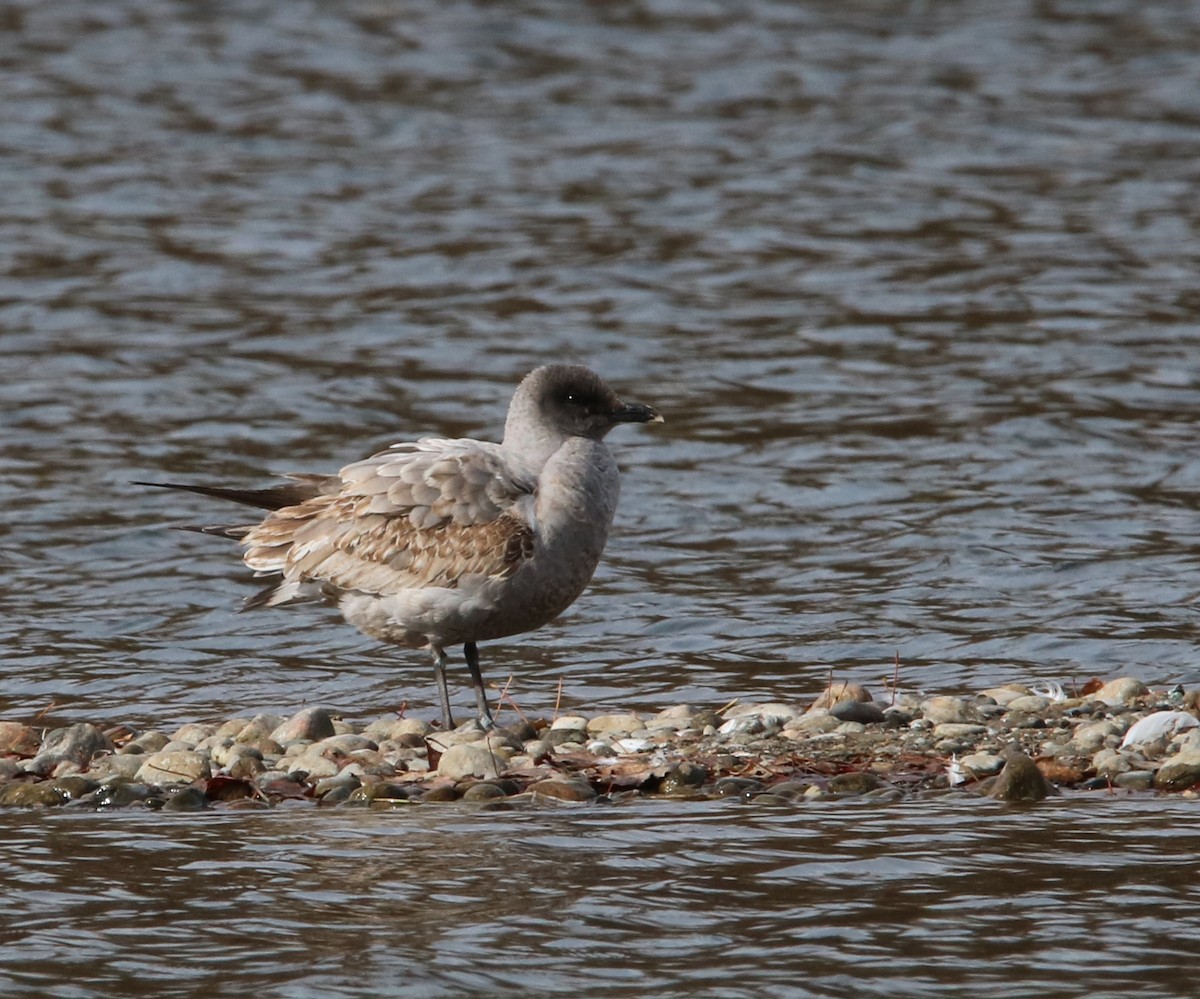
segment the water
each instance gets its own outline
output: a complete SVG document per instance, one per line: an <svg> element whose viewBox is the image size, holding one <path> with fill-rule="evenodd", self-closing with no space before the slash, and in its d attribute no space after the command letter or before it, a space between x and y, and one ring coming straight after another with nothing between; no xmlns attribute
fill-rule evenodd
<svg viewBox="0 0 1200 999"><path fill-rule="evenodd" d="M221 506L137 489L131 479L259 482L273 472L333 469L392 441L427 432L496 436L514 382L545 359L583 360L670 421L613 435L627 476L613 541L593 588L554 628L484 649L484 670L533 715L562 704L585 711L812 697L834 673L878 688L898 652L907 688L957 692L1001 682L1134 674L1150 684L1196 683L1198 338L1200 120L1195 101L1200 9L1188 2L606 4L133 2L98 5L65 0L0 7L0 572L0 708L5 716L163 725L320 703L358 718L435 710L430 672L418 654L381 650L318 610L237 615L252 586L223 542L163 528L222 520ZM953 992L957 955L974 993L1014 995L1054 987L1166 994L1182 961L1163 923L1182 927L1174 871L1191 834L1188 806L1160 802L986 813L991 894L941 872L927 908L896 852L927 875L954 846L923 839L928 815L897 809L774 814L714 805L480 819L446 812L187 819L3 815L11 877L37 885L8 923L58 919L29 932L64 972L63 995L134 988L200 918L228 928L200 970L170 987L288 994L452 993L505 988L509 954L545 953L542 989L647 994L775 986L817 994ZM341 901L345 934L292 976L273 968L323 939L328 921L294 869L244 874L245 854L303 858L314 841L356 844L327 862L334 885L387 854L401 871L448 863L447 881L369 902L403 922L376 935ZM107 874L131 841L178 879L74 897L87 855ZM809 827L852 873L838 922L810 910ZM87 937L98 912L115 905L134 919L128 968ZM191 850L243 870L250 905L182 869ZM593 879L597 829L619 828L615 896ZM766 839L787 878L743 875L743 847ZM971 858L979 806L937 816ZM535 894L520 848L549 837L546 882ZM1043 837L1033 879L1024 844L1037 828L1068 836L1069 849ZM691 855L717 880L664 881ZM886 887L915 908L849 904ZM545 912L532 934L496 908ZM482 932L466 941L432 910Z"/></svg>

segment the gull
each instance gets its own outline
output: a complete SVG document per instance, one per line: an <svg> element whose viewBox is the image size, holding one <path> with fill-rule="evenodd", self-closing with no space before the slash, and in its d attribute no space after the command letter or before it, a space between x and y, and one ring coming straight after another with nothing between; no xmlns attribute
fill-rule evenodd
<svg viewBox="0 0 1200 999"><path fill-rule="evenodd" d="M392 446L329 475L295 474L288 483L259 490L160 482L136 483L221 498L271 511L256 525L197 528L240 540L243 562L259 576L274 577L268 588L246 600L245 609L323 599L336 605L347 622L381 643L430 650L445 730L454 728L446 677L447 647L462 645L483 727L493 725L479 663L478 643L532 631L557 618L588 586L602 554L617 505L620 482L618 466L603 438L618 424L663 422L652 406L624 402L596 373L579 365L552 364L535 369L520 382L509 405L502 442L428 437Z"/></svg>

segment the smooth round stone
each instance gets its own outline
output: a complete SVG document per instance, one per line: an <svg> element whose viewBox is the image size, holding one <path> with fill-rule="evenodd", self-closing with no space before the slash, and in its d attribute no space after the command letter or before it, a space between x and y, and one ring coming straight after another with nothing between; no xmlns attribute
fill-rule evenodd
<svg viewBox="0 0 1200 999"><path fill-rule="evenodd" d="M1015 697L1005 705L1008 711L1017 711L1033 713L1043 712L1050 706L1051 701L1044 697L1032 694Z"/></svg>
<svg viewBox="0 0 1200 999"><path fill-rule="evenodd" d="M959 761L960 766L971 775L977 778L992 776L1000 772L1004 765L1004 759L996 754L985 752L978 752L963 756Z"/></svg>
<svg viewBox="0 0 1200 999"><path fill-rule="evenodd" d="M461 797L462 801L477 802L499 799L507 797L503 789L495 784L486 782L477 782L465 788Z"/></svg>
<svg viewBox="0 0 1200 999"><path fill-rule="evenodd" d="M1099 777L1111 778L1120 773L1127 772L1134 768L1132 762L1123 754L1111 748L1105 748L1096 753L1092 760L1092 765Z"/></svg>
<svg viewBox="0 0 1200 999"><path fill-rule="evenodd" d="M1161 791L1173 792L1186 790L1200 782L1200 751L1188 750L1177 754L1164 761L1156 773L1154 779L1154 787Z"/></svg>
<svg viewBox="0 0 1200 999"><path fill-rule="evenodd" d="M313 790L314 796L321 798L340 788L347 788L347 794L361 786L361 782L355 774L342 771L335 775L317 780Z"/></svg>
<svg viewBox="0 0 1200 999"><path fill-rule="evenodd" d="M605 733L614 732L628 734L645 729L646 725L638 715L633 713L599 715L589 720L586 725L586 730L589 735L600 735Z"/></svg>
<svg viewBox="0 0 1200 999"><path fill-rule="evenodd" d="M469 742L449 747L441 756L437 769L437 775L457 780L469 776L484 778L496 778L506 761L502 750L495 750Z"/></svg>
<svg viewBox="0 0 1200 999"><path fill-rule="evenodd" d="M341 769L336 761L323 756L303 755L290 760L288 774L303 772L309 780L320 779L333 776L339 773Z"/></svg>
<svg viewBox="0 0 1200 999"><path fill-rule="evenodd" d="M378 744L360 735L351 733L335 735L312 743L306 751L306 755L322 755L330 751L348 754L363 749L376 750Z"/></svg>
<svg viewBox="0 0 1200 999"><path fill-rule="evenodd" d="M456 787L451 784L446 784L429 788L425 791L420 800L428 802L448 802L457 801L460 793Z"/></svg>
<svg viewBox="0 0 1200 999"><path fill-rule="evenodd" d="M1147 791L1153 789L1155 772L1148 770L1131 770L1113 775L1112 782L1115 786L1126 790Z"/></svg>
<svg viewBox="0 0 1200 999"><path fill-rule="evenodd" d="M0 781L6 781L11 780L24 773L17 761L13 760L0 758Z"/></svg>
<svg viewBox="0 0 1200 999"><path fill-rule="evenodd" d="M306 740L314 742L337 735L331 716L325 708L313 707L302 710L278 726L268 734L271 739L282 745L301 740Z"/></svg>
<svg viewBox="0 0 1200 999"><path fill-rule="evenodd" d="M237 717L228 720L222 723L208 738L223 739L227 738L231 740L251 721L247 718Z"/></svg>
<svg viewBox="0 0 1200 999"><path fill-rule="evenodd" d="M835 732L842 735L846 735L859 734L865 731L865 725L858 722L841 722L838 726Z"/></svg>
<svg viewBox="0 0 1200 999"><path fill-rule="evenodd" d="M1030 801L1041 800L1050 795L1055 795L1059 792L1045 778L1032 759L1023 754L1015 753L1009 757L999 774L993 779L987 791L988 796L1002 801Z"/></svg>
<svg viewBox="0 0 1200 999"><path fill-rule="evenodd" d="M589 720L582 716L565 715L555 719L550 726L551 730L574 729L586 732Z"/></svg>
<svg viewBox="0 0 1200 999"><path fill-rule="evenodd" d="M998 687L982 690L982 696L990 698L1001 706L1006 706L1019 697L1029 696L1033 693L1027 686L1020 684L1009 684Z"/></svg>
<svg viewBox="0 0 1200 999"><path fill-rule="evenodd" d="M55 807L64 804L67 799L48 783L17 783L13 782L0 788L0 807Z"/></svg>
<svg viewBox="0 0 1200 999"><path fill-rule="evenodd" d="M549 779L532 784L527 790L536 797L540 797L570 802L584 802L593 800L597 796L595 791L586 781L566 779Z"/></svg>
<svg viewBox="0 0 1200 999"><path fill-rule="evenodd" d="M186 723L177 730L171 737L172 741L188 743L192 749L198 743L212 735L215 731L214 726L198 723Z"/></svg>
<svg viewBox="0 0 1200 999"><path fill-rule="evenodd" d="M1149 693L1149 689L1138 679L1131 677L1122 677L1107 682L1101 688L1091 695L1095 699L1111 706L1130 704L1138 698Z"/></svg>
<svg viewBox="0 0 1200 999"><path fill-rule="evenodd" d="M476 743L484 740L487 733L477 726L464 726L449 732L438 732L427 737L427 742L437 750L444 751L453 746Z"/></svg>
<svg viewBox="0 0 1200 999"><path fill-rule="evenodd" d="M1003 720L1003 726L1010 730L1027 729L1040 729L1045 727L1045 720L1037 715L1026 712L1015 711L1005 714Z"/></svg>
<svg viewBox="0 0 1200 999"><path fill-rule="evenodd" d="M143 733L116 751L119 753L137 755L148 754L160 751L171 741L165 733L155 730L151 730Z"/></svg>
<svg viewBox="0 0 1200 999"><path fill-rule="evenodd" d="M544 739L534 739L526 742L523 748L525 754L534 759L538 759L550 755L555 746L549 741Z"/></svg>
<svg viewBox="0 0 1200 999"><path fill-rule="evenodd" d="M192 786L186 786L181 788L167 799L162 806L162 812L194 812L203 810L208 807L208 801L205 794L200 788Z"/></svg>
<svg viewBox="0 0 1200 999"><path fill-rule="evenodd" d="M378 782L363 785L355 789L348 798L348 802L354 804L363 804L382 799L407 800L411 798L413 793L411 789L405 786L386 782Z"/></svg>
<svg viewBox="0 0 1200 999"><path fill-rule="evenodd" d="M211 776L211 771L208 759L203 755L190 750L154 753L144 758L144 762L135 775L135 781L151 784L186 783Z"/></svg>

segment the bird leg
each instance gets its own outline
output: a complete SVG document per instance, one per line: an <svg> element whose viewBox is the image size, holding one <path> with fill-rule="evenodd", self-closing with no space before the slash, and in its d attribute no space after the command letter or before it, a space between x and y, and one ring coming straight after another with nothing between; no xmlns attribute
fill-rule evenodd
<svg viewBox="0 0 1200 999"><path fill-rule="evenodd" d="M485 728L492 728L495 723L488 706L487 699L479 663L478 649L475 642L469 642L464 645L464 656L470 672L478 706L480 724Z"/></svg>
<svg viewBox="0 0 1200 999"><path fill-rule="evenodd" d="M442 708L443 726L446 731L452 731L455 726L451 712L449 695L445 671L446 661L446 654L444 649L431 643L430 648L433 658L434 673Z"/></svg>

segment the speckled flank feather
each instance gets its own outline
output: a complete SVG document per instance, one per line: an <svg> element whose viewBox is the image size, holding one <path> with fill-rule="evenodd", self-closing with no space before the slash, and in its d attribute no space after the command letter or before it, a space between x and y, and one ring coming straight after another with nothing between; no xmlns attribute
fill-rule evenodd
<svg viewBox="0 0 1200 999"><path fill-rule="evenodd" d="M340 489L276 511L244 536L245 563L260 573L282 573L279 587L254 602L272 605L306 597L310 588L302 584L320 583L325 592L351 590L382 595L428 586L455 588L464 577L506 578L533 554L532 487L513 480L496 454L496 446L482 442L429 438L413 444L402 444L344 468L338 475Z"/></svg>

